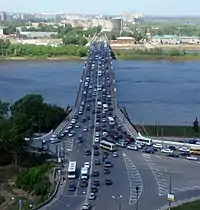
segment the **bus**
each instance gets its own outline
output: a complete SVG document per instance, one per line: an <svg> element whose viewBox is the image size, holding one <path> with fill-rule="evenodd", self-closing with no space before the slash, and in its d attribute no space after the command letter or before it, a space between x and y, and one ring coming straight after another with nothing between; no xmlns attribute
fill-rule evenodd
<svg viewBox="0 0 200 210"><path fill-rule="evenodd" d="M200 155L200 149L198 148L190 148L190 152L189 150L190 154L196 155Z"/></svg>
<svg viewBox="0 0 200 210"><path fill-rule="evenodd" d="M104 140L100 142L100 146L103 150L104 149L111 151L116 151L117 148L116 145L107 141L104 141Z"/></svg>
<svg viewBox="0 0 200 210"><path fill-rule="evenodd" d="M110 125L114 125L115 123L115 122L114 118L109 116L108 119Z"/></svg>
<svg viewBox="0 0 200 210"><path fill-rule="evenodd" d="M108 105L107 104L103 104L103 111L106 111L104 112L108 111Z"/></svg>
<svg viewBox="0 0 200 210"><path fill-rule="evenodd" d="M75 161L70 161L69 164L68 168L67 175L69 179L76 179L77 173L77 165Z"/></svg>
<svg viewBox="0 0 200 210"><path fill-rule="evenodd" d="M152 139L142 136L139 132L138 134L140 135L136 138L136 143L145 145L150 146L154 145L153 144Z"/></svg>

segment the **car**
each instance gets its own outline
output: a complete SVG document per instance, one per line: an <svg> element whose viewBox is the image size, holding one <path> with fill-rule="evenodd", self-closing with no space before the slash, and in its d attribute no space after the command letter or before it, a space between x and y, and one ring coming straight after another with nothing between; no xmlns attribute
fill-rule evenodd
<svg viewBox="0 0 200 210"><path fill-rule="evenodd" d="M95 134L95 137L99 137L100 135L99 131L98 133L97 131Z"/></svg>
<svg viewBox="0 0 200 210"><path fill-rule="evenodd" d="M80 126L78 122L75 126L75 128L79 128Z"/></svg>
<svg viewBox="0 0 200 210"><path fill-rule="evenodd" d="M68 135L70 137L74 136L75 134L75 132L74 131L70 131Z"/></svg>
<svg viewBox="0 0 200 210"><path fill-rule="evenodd" d="M195 156L189 156L186 158L187 160L198 161L198 158Z"/></svg>
<svg viewBox="0 0 200 210"><path fill-rule="evenodd" d="M113 165L109 160L105 159L104 162L104 166L108 168L113 166Z"/></svg>
<svg viewBox="0 0 200 210"><path fill-rule="evenodd" d="M113 155L113 157L118 157L118 153L116 152L114 152Z"/></svg>
<svg viewBox="0 0 200 210"><path fill-rule="evenodd" d="M99 186L100 185L99 180L95 179L94 181L93 179L93 185L95 186Z"/></svg>
<svg viewBox="0 0 200 210"><path fill-rule="evenodd" d="M94 177L98 177L99 175L99 171L97 170L93 170L92 175Z"/></svg>
<svg viewBox="0 0 200 210"><path fill-rule="evenodd" d="M83 187L87 187L88 185L88 183L86 179L82 179L80 183L80 186Z"/></svg>
<svg viewBox="0 0 200 210"><path fill-rule="evenodd" d="M125 148L126 146L126 144L122 142L117 142L116 144L117 146ZM117 136L117 138L118 138L118 137Z"/></svg>
<svg viewBox="0 0 200 210"><path fill-rule="evenodd" d="M138 146L136 145L129 145L128 144L127 149L132 150L138 151L136 150L138 150Z"/></svg>
<svg viewBox="0 0 200 210"><path fill-rule="evenodd" d="M99 147L97 145L93 145L93 150L99 150Z"/></svg>
<svg viewBox="0 0 200 210"><path fill-rule="evenodd" d="M92 154L91 151L92 150L86 150L85 153L86 156L90 156Z"/></svg>
<svg viewBox="0 0 200 210"><path fill-rule="evenodd" d="M190 152L182 152L180 153L179 154L179 155L183 156L187 156L185 157L190 156Z"/></svg>
<svg viewBox="0 0 200 210"><path fill-rule="evenodd" d="M144 149L143 152L146 153L150 154L154 154L155 151L153 150L156 148L152 148L148 147Z"/></svg>
<svg viewBox="0 0 200 210"><path fill-rule="evenodd" d="M86 132L88 131L88 128L84 128L83 131Z"/></svg>
<svg viewBox="0 0 200 210"><path fill-rule="evenodd" d="M100 138L99 137L95 137L94 141L95 143L99 143L100 142Z"/></svg>
<svg viewBox="0 0 200 210"><path fill-rule="evenodd" d="M179 158L179 155L173 152L166 155L169 157Z"/></svg>
<svg viewBox="0 0 200 210"><path fill-rule="evenodd" d="M106 179L105 182L106 185L112 185L113 183L111 179Z"/></svg>
<svg viewBox="0 0 200 210"><path fill-rule="evenodd" d="M181 147L180 146L179 151L184 152L189 152L189 148L185 147Z"/></svg>
<svg viewBox="0 0 200 210"><path fill-rule="evenodd" d="M84 167L89 169L90 167L90 163L89 162L85 162L84 165Z"/></svg>
<svg viewBox="0 0 200 210"><path fill-rule="evenodd" d="M99 159L95 159L95 160L94 164L97 165L101 165L101 163Z"/></svg>
<svg viewBox="0 0 200 210"><path fill-rule="evenodd" d="M174 146L168 146L168 148L174 151L176 151L176 147Z"/></svg>
<svg viewBox="0 0 200 210"><path fill-rule="evenodd" d="M167 148L163 148L161 151L161 153L165 153L169 154L173 152L174 151Z"/></svg>
<svg viewBox="0 0 200 210"><path fill-rule="evenodd" d="M92 206L90 203L87 203L83 204L83 205L81 209L84 210L89 210L93 207Z"/></svg>
<svg viewBox="0 0 200 210"><path fill-rule="evenodd" d="M97 186L94 186L94 184L91 188L91 192L93 193L97 193L98 191L98 190Z"/></svg>
<svg viewBox="0 0 200 210"><path fill-rule="evenodd" d="M94 150L94 156L98 156L100 154L98 150Z"/></svg>
<svg viewBox="0 0 200 210"><path fill-rule="evenodd" d="M154 144L153 147L157 149L162 149L163 147L163 145L161 144Z"/></svg>
<svg viewBox="0 0 200 210"><path fill-rule="evenodd" d="M96 194L94 193L90 193L89 196L89 200L95 200L96 198Z"/></svg>
<svg viewBox="0 0 200 210"><path fill-rule="evenodd" d="M76 188L75 184L70 184L68 188L69 191L75 191L76 189Z"/></svg>

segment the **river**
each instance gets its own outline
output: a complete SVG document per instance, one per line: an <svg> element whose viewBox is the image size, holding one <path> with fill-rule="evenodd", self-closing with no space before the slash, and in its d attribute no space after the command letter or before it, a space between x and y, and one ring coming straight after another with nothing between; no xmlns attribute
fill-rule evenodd
<svg viewBox="0 0 200 210"><path fill-rule="evenodd" d="M117 60L113 62L116 75L116 81L118 100L119 104L126 107L131 118L135 124L154 124L158 122L161 124L184 124L191 125L195 117L200 117L200 62L196 61L179 62L161 61L125 61ZM55 61L0 61L0 100L4 101L13 102L28 93L37 93L42 94L46 102L53 103L64 107L68 105L73 106L78 89L79 81L82 74L83 62Z"/></svg>

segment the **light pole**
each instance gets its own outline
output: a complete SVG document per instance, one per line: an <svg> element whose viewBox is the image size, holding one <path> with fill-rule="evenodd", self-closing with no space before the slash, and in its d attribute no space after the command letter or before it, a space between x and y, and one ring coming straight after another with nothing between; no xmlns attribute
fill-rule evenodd
<svg viewBox="0 0 200 210"><path fill-rule="evenodd" d="M121 210L121 200L123 197L121 194L118 198L114 196L112 196L113 199L117 201L118 201L118 210Z"/></svg>
<svg viewBox="0 0 200 210"><path fill-rule="evenodd" d="M136 200L137 198L136 203L136 210L138 210L139 205L138 204L139 191L139 187L137 185L136 188L136 196L137 194Z"/></svg>

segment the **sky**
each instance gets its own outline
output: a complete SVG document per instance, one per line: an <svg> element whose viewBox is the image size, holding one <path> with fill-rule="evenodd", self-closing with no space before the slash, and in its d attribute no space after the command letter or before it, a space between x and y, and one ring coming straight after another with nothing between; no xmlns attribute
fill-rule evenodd
<svg viewBox="0 0 200 210"><path fill-rule="evenodd" d="M194 15L192 16L200 15L200 0L138 0L105 0L46 0L0 0L0 8L5 11L14 12L40 13L67 13L98 14L120 14L126 12L136 12L141 13L147 15L160 15L164 16L167 15L171 16Z"/></svg>

